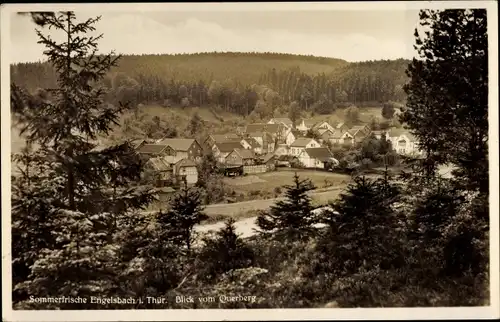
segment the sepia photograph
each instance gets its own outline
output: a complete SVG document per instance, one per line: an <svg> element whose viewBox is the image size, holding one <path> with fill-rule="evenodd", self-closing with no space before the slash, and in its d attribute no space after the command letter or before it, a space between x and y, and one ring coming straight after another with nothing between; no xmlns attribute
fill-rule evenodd
<svg viewBox="0 0 500 322"><path fill-rule="evenodd" d="M6 321L217 320L291 319L492 318L499 318L498 97L497 3L493 1L357 2L302 3L24 4L6 4L1 6L2 224L2 319Z"/></svg>

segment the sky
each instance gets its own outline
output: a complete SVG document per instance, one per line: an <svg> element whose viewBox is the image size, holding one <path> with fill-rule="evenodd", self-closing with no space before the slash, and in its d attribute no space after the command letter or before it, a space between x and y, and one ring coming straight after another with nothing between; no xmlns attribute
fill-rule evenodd
<svg viewBox="0 0 500 322"><path fill-rule="evenodd" d="M97 32L105 35L99 43L99 47L102 52L114 51L123 54L139 54L186 53L222 51L249 52L247 51L289 53L340 58L351 62L382 59L410 58L414 56L413 46L414 42L413 32L418 22L418 10L380 10L364 11L360 10L286 11L266 10L242 11L213 10L211 11L149 11L108 12L75 11L78 20L101 15L102 19L96 24ZM36 43L38 39L35 33L35 26L28 16L12 14L10 28L12 48L11 53L11 62L25 62L43 60L43 46ZM42 30L56 39L62 39L52 31Z"/></svg>

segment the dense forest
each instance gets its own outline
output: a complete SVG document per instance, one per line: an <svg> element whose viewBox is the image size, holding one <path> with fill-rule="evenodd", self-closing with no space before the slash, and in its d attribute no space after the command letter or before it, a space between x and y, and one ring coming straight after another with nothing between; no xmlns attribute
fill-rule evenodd
<svg viewBox="0 0 500 322"><path fill-rule="evenodd" d="M226 111L248 116L252 111L273 110L281 106L287 106L292 102L297 102L303 110L327 114L332 112L335 108L354 104L360 106L366 105L378 106L387 101L402 101L406 98L402 88L407 79L404 71L409 61L401 59L349 63L339 59L269 53L202 53L185 55L129 55L122 57L120 65L111 69L101 82L109 89L107 100L112 103L120 101L130 101L136 104L149 104L193 106L217 105ZM12 81L32 91L42 88L53 87L56 83L56 73L49 63L22 63L11 66Z"/></svg>
<svg viewBox="0 0 500 322"><path fill-rule="evenodd" d="M354 174L346 188L319 213L308 193L315 188L311 180L295 174L292 183L283 186L283 198L256 215L257 232L249 238L238 236L233 219L215 233L202 236L195 230L207 216L203 201L207 191L221 191L212 153L202 156L199 185L192 187L185 185L173 195L167 206L159 211L145 211L157 198L158 190L140 180L146 165L127 141L104 146L95 145L96 136L110 136L112 126L136 101L197 99L192 90L203 99L232 108L229 98L237 87L215 87L216 77L205 79L163 75L152 66L147 74L142 67L132 73L129 57L93 56L98 44L87 35L99 18L78 22L74 12L31 13L35 23L67 33L67 40L59 44L37 32L54 70L47 64L26 64L13 66L10 106L28 146L12 156L20 173L11 177L11 252L3 255L12 261L12 307L19 310L42 309L293 308L315 308L489 306L490 299L490 263L488 133L488 47L486 9L421 10L420 24L436 32L415 36L418 55L406 68L409 81L403 88L408 100L400 118L418 139L425 154L423 158L404 160L408 168L395 179L387 169L377 178ZM303 108L312 108L317 91L338 103L340 88L344 100L389 100L403 76L395 77L405 61L345 64L322 74L270 66L258 72L242 69L234 75L254 74L257 86L268 88L266 96L300 100ZM364 159L374 158L389 147L369 144L361 150ZM211 297L220 301L175 302L176 296ZM437 168L450 164L456 167L449 177L442 176ZM160 305L145 300L150 297L171 299ZM337 87L328 93L330 79ZM300 85L290 82L299 75ZM123 95L118 104L109 103ZM71 48L62 54L60 48ZM99 84L107 85L108 93Z"/></svg>

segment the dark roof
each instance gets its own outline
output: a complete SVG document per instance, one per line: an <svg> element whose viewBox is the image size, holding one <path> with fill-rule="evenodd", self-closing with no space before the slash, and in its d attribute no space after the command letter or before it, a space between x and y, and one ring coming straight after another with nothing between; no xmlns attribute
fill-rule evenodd
<svg viewBox="0 0 500 322"><path fill-rule="evenodd" d="M179 168L182 167L196 167L196 163L193 161L189 159L181 159L174 165Z"/></svg>
<svg viewBox="0 0 500 322"><path fill-rule="evenodd" d="M163 139L158 142L157 144L165 146L169 146L176 151L188 151L190 147L191 147L195 140L193 139L173 138L166 138L168 139Z"/></svg>
<svg viewBox="0 0 500 322"><path fill-rule="evenodd" d="M233 150L243 158L241 159L251 159L255 158L255 153L254 155L253 151L241 148L237 148L237 149Z"/></svg>
<svg viewBox="0 0 500 322"><path fill-rule="evenodd" d="M312 158L314 158L323 161L327 161L332 158L333 158L333 156L331 152L328 148L324 147L321 147L317 148L311 148L305 149L305 152Z"/></svg>
<svg viewBox="0 0 500 322"><path fill-rule="evenodd" d="M273 153L269 153L265 155L260 157L260 158L264 164L265 163L266 163L272 159L276 157L275 156Z"/></svg>
<svg viewBox="0 0 500 322"><path fill-rule="evenodd" d="M160 153L164 150L166 146L165 145L153 144L144 144L137 149L137 152L145 154L156 154Z"/></svg>
<svg viewBox="0 0 500 322"><path fill-rule="evenodd" d="M258 131L254 132L248 132L247 135L249 137L255 138L256 137L260 137L264 139L262 140L273 140L273 139L272 135L267 132L263 132Z"/></svg>
<svg viewBox="0 0 500 322"><path fill-rule="evenodd" d="M256 140L252 137L251 137L243 139L253 148L256 148L261 147L261 144Z"/></svg>
<svg viewBox="0 0 500 322"><path fill-rule="evenodd" d="M243 148L243 147L240 142L224 142L220 143L216 143L215 145L221 153L231 152L235 149Z"/></svg>
<svg viewBox="0 0 500 322"><path fill-rule="evenodd" d="M291 145L291 147L304 147L313 140L315 140L312 138L297 138Z"/></svg>
<svg viewBox="0 0 500 322"><path fill-rule="evenodd" d="M168 171L172 169L170 164L162 157L155 157L157 158L153 158L149 159L147 163L151 164L154 170L159 171Z"/></svg>
<svg viewBox="0 0 500 322"><path fill-rule="evenodd" d="M366 134L367 127L365 126L355 126L351 127L351 129L347 130L354 136L360 133L362 134Z"/></svg>
<svg viewBox="0 0 500 322"><path fill-rule="evenodd" d="M251 124L247 125L246 130L247 133L258 132L278 133L283 127L283 125L281 124L277 124L257 123L253 123L255 124Z"/></svg>

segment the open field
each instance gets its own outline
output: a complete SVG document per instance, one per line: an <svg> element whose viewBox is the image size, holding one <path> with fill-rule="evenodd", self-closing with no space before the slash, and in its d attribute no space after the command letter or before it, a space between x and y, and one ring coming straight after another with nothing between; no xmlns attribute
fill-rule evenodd
<svg viewBox="0 0 500 322"><path fill-rule="evenodd" d="M329 186L336 186L348 184L346 183L350 181L350 176L341 174L321 171L298 169L292 169L282 168L277 171L269 172L241 177L224 178L225 183L238 193L247 193L253 191L258 191L262 194L274 193L274 189L285 185L289 185L293 183L293 178L295 171L301 179L310 179L317 188L323 188Z"/></svg>

